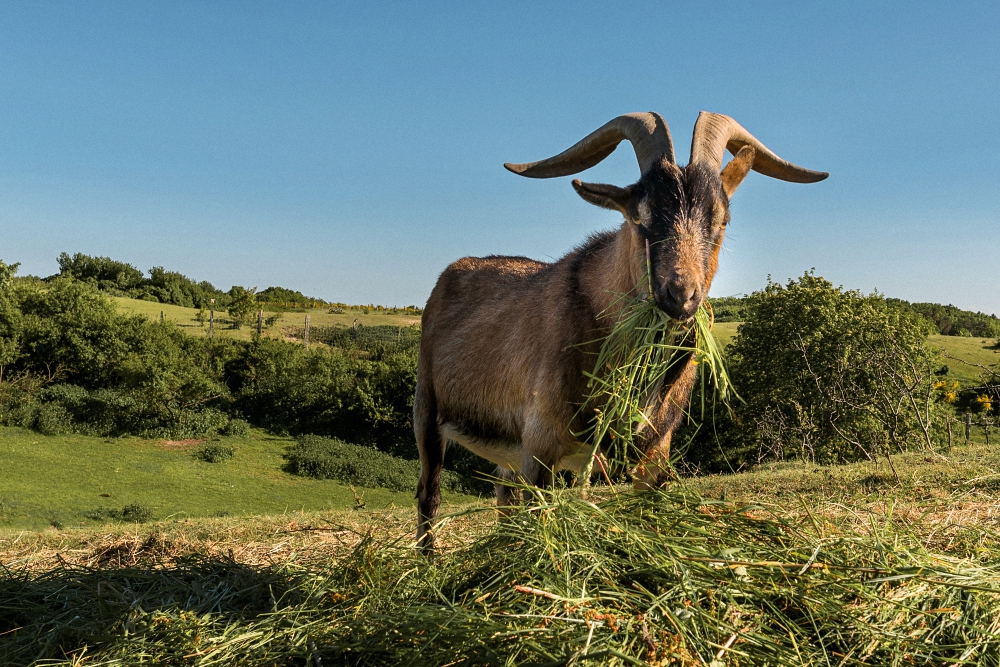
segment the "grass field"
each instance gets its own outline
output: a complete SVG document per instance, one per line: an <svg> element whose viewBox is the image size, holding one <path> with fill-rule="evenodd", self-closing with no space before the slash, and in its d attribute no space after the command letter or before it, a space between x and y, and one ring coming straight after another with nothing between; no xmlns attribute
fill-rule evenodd
<svg viewBox="0 0 1000 667"><path fill-rule="evenodd" d="M356 318L361 326L387 325L392 326L409 326L420 322L420 316L386 314L372 311L366 315L361 308L349 310L344 314L332 314L323 309L313 309L306 312L289 312L281 313L277 322L271 328L264 331L264 335L277 337L282 336L284 328L303 327L306 314L310 316L310 327L351 326ZM112 297L117 304L121 313L144 315L150 319L159 319L161 311L166 321L174 322L188 333L198 336L207 336L209 330L207 321L203 326L197 321L198 309L141 300L118 297ZM228 324L220 326L217 320L213 335L238 339L249 340L255 330L255 326L247 326L239 330L231 329ZM216 311L216 318L227 318L225 311ZM273 312L265 311L265 317L272 316Z"/></svg>
<svg viewBox="0 0 1000 667"><path fill-rule="evenodd" d="M793 462L764 466L752 472L679 481L666 493L636 495L625 489L595 489L587 502L561 491L510 521L499 522L485 500L449 508L455 514L439 528L440 558L424 559L411 549L414 517L409 506L370 511L305 511L276 516L169 519L148 525L111 525L33 532L0 530L0 657L7 664L158 664L321 665L566 664L649 665L997 664L1000 602L1000 453L978 441L943 454L916 452L893 457L898 478L884 462L828 467Z"/></svg>
<svg viewBox="0 0 1000 667"><path fill-rule="evenodd" d="M116 539L162 533L192 545L207 535L232 549L240 543L285 539L277 528L293 521L301 525L341 525L361 534L373 530L386 538L404 538L412 532L413 494L361 488L367 506L358 512L351 489L332 481L304 479L280 472L281 455L288 438L222 439L238 447L236 457L222 464L208 464L195 459L191 449L165 449L162 441L118 440L111 442L84 436L42 436L22 429L4 428L0 430L0 464L6 472L0 486L0 564L24 530L39 529L18 539L43 551L53 544L81 544L103 535ZM684 478L673 485L710 499L809 513L815 510L839 524L871 525L869 511L891 515L909 525L926 545L975 557L982 544L968 540L1000 541L1000 450L992 433L990 447L977 426L968 445L958 440L952 452L910 452L893 456L894 473L885 460L826 466L794 461L762 464L752 471ZM461 514L441 533L446 544L461 542L488 528L493 518L465 514L468 509L492 507L493 500L446 494L445 516L450 511ZM157 520L145 525L101 524L82 518L82 511L139 500L157 508ZM60 511L65 520L58 529L45 520L20 520L12 496L24 500L23 508L44 517ZM608 495L607 487L595 487L598 498ZM41 499L51 495L63 496L56 502ZM18 486L11 485L11 477L24 478ZM109 461L98 460L113 447ZM852 514L851 508L865 508L864 512ZM335 546L320 538L323 548ZM300 537L311 542L317 535ZM623 485L615 493L628 492Z"/></svg>
<svg viewBox="0 0 1000 667"><path fill-rule="evenodd" d="M937 348L949 358L945 361L949 368L949 376L959 381L966 386L980 384L983 367L992 367L1000 372L1000 348L996 347L998 340L966 337L933 335L929 339L930 345Z"/></svg>
<svg viewBox="0 0 1000 667"><path fill-rule="evenodd" d="M189 441L178 443L133 438L107 439L79 435L45 436L18 428L0 427L0 529L43 529L50 526L74 528L102 523L85 517L99 507L119 509L134 502L152 509L155 519L224 516L276 515L299 510L346 509L355 506L355 497L350 488L337 482L299 477L282 471L284 451L291 439L261 434L246 438L219 438L219 442L236 447L234 458L218 463L207 463L194 456L200 445ZM381 489L357 489L368 508L377 509L393 506L409 507L414 504L412 492L393 492Z"/></svg>

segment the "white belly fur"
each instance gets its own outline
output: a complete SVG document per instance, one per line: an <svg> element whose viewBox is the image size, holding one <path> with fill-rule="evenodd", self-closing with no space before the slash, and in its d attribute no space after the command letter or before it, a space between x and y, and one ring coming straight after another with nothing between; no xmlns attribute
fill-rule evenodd
<svg viewBox="0 0 1000 667"><path fill-rule="evenodd" d="M506 469L520 472L522 451L520 446L504 442L492 441L486 441L471 437L462 432L452 424L446 422L439 427L443 440L455 442L468 449L474 453ZM556 470L570 470L574 472L580 472L585 464L590 446L580 442L576 452L562 458L556 465Z"/></svg>

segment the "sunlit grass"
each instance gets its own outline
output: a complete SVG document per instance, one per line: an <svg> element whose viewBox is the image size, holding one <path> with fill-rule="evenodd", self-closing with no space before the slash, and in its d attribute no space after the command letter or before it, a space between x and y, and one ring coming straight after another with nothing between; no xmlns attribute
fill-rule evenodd
<svg viewBox="0 0 1000 667"><path fill-rule="evenodd" d="M18 428L0 427L0 528L80 527L96 523L86 515L101 507L118 509L136 503L151 509L155 519L281 513L300 510L343 509L355 506L355 495L348 486L331 480L315 480L283 472L285 450L292 440L258 432L252 437L218 439L234 450L233 458L210 464L197 454L202 443L187 441L178 442L132 438L108 439L79 435L46 436ZM413 492L394 492L383 489L357 489L367 507L373 509L394 505L408 507L413 504Z"/></svg>

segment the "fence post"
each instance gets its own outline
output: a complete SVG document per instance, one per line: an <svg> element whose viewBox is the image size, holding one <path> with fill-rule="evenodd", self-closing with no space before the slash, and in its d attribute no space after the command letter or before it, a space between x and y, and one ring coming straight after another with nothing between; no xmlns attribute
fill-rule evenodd
<svg viewBox="0 0 1000 667"><path fill-rule="evenodd" d="M966 416L965 431L965 435L966 445L968 445L971 437L972 421L972 414L967 412Z"/></svg>
<svg viewBox="0 0 1000 667"><path fill-rule="evenodd" d="M990 442L989 441L989 429L991 422L988 417L984 414L982 423L986 441L986 445L989 446Z"/></svg>
<svg viewBox="0 0 1000 667"><path fill-rule="evenodd" d="M305 315L304 338L304 343L307 348L309 344L310 316L311 315Z"/></svg>
<svg viewBox="0 0 1000 667"><path fill-rule="evenodd" d="M952 448L953 443L952 426L952 419L949 415L946 420L947 425L948 439L948 451L950 452Z"/></svg>
<svg viewBox="0 0 1000 667"><path fill-rule="evenodd" d="M214 331L214 309L211 309L209 317L209 337L212 338Z"/></svg>
<svg viewBox="0 0 1000 667"><path fill-rule="evenodd" d="M257 321L257 334L259 337L262 333L263 314L263 310L261 308L258 312Z"/></svg>
<svg viewBox="0 0 1000 667"><path fill-rule="evenodd" d="M165 320L164 315L164 311L161 310L160 313L160 317L159 319L161 324L163 324Z"/></svg>

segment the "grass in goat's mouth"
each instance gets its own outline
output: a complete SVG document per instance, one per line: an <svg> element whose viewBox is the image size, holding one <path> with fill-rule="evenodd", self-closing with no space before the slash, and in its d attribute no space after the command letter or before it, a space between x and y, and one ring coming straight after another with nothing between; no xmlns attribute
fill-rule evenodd
<svg viewBox="0 0 1000 667"><path fill-rule="evenodd" d="M700 409L704 416L706 399L727 403L734 394L725 366L722 351L712 333L714 318L709 305L703 302L693 318L683 323L672 319L657 306L651 297L644 295L632 297L623 294L614 306L625 302L608 336L603 339L593 371L586 374L588 391L583 410L594 410L588 428L577 435L591 446L591 454L580 478L588 481L595 456L607 438L614 443L605 454L612 460L623 464L637 453L636 436L646 428L656 428L649 420L661 388L671 372L679 373L692 356L702 385ZM711 384L711 392L705 391L707 382Z"/></svg>

